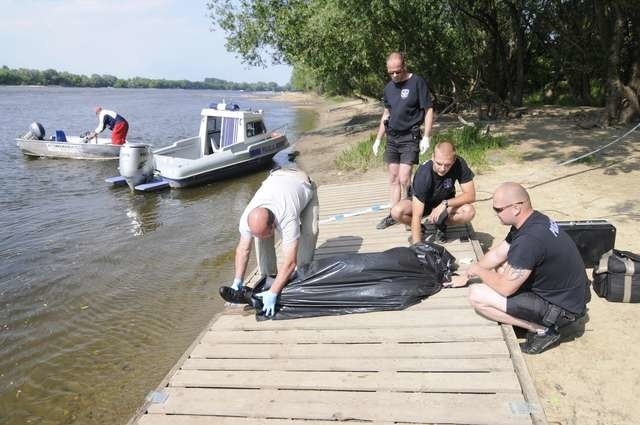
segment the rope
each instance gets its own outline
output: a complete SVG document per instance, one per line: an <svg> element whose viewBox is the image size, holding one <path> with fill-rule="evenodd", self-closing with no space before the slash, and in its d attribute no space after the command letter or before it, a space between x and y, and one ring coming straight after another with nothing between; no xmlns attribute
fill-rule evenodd
<svg viewBox="0 0 640 425"><path fill-rule="evenodd" d="M334 215L327 218L319 221L320 224L325 224L327 223L340 221L346 218L364 214L372 212L378 212L378 211L390 208L392 206L389 204L382 205L373 205L369 207L362 209L343 213Z"/></svg>
<svg viewBox="0 0 640 425"><path fill-rule="evenodd" d="M605 149L610 146L616 143L624 138L640 127L640 123L627 132L613 141L597 149L585 154L570 160L568 160L557 165L558 166L563 166L579 160Z"/></svg>

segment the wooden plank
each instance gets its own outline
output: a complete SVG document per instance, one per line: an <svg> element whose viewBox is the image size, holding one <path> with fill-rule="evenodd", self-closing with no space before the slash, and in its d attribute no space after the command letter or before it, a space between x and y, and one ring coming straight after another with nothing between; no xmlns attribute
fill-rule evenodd
<svg viewBox="0 0 640 425"><path fill-rule="evenodd" d="M450 423L508 425L530 424L529 415L514 413L510 405L523 402L521 394L444 394L422 393L325 391L253 390L186 388L167 388L168 399L163 403L153 404L148 408L150 413L231 416L280 418L286 419L384 421L419 423Z"/></svg>
<svg viewBox="0 0 640 425"><path fill-rule="evenodd" d="M260 358L264 359L275 358L342 358L346 357L367 358L405 358L409 357L442 358L470 358L509 357L509 352L503 341L481 341L477 342L461 342L394 344L370 344L366 343L358 344L262 344L256 345L201 342L192 352L190 358Z"/></svg>
<svg viewBox="0 0 640 425"><path fill-rule="evenodd" d="M468 297L460 295L462 296L436 297L430 297L417 304L413 305L407 309L411 310L440 310L463 309L468 309L470 305ZM444 288L438 293L449 293L449 288Z"/></svg>
<svg viewBox="0 0 640 425"><path fill-rule="evenodd" d="M245 316L235 316L223 315L211 326L211 330L246 330L255 329L259 330L276 329L339 329L398 328L409 327L416 323L421 327L432 327L464 325L495 326L495 323L481 317L471 310L463 310L453 309L449 311L439 309L418 311L408 309L399 311L383 312L372 312L372 313L317 317L302 319L256 321L254 316L251 312Z"/></svg>
<svg viewBox="0 0 640 425"><path fill-rule="evenodd" d="M171 379L170 386L175 387L206 388L246 388L261 389L366 391L420 392L439 393L465 393L482 394L505 393L522 393L514 372L472 373L464 373L376 372L361 372L277 371L220 371L198 370L180 370Z"/></svg>
<svg viewBox="0 0 640 425"><path fill-rule="evenodd" d="M547 419L538 395L533 381L530 375L522 353L520 349L512 326L503 324L501 327L507 346L510 352L515 372L520 384L525 399L531 412L531 418L534 425L547 425Z"/></svg>
<svg viewBox="0 0 640 425"><path fill-rule="evenodd" d="M376 359L362 358L335 358L285 359L281 358L267 359L224 359L188 358L181 367L185 370L193 369L208 370L278 370L301 371L340 371L363 372L388 371L411 372L474 372L513 371L513 366L511 360L506 358L477 358L449 359L415 358Z"/></svg>
<svg viewBox="0 0 640 425"><path fill-rule="evenodd" d="M211 344L222 341L227 343L242 344L287 343L357 343L370 342L380 343L385 342L408 343L446 342L469 341L502 340L502 334L498 326L451 326L449 327L417 327L396 329L390 328L378 328L363 329L356 332L350 329L310 330L288 329L283 330L221 331L213 331L208 333L203 337L202 342Z"/></svg>

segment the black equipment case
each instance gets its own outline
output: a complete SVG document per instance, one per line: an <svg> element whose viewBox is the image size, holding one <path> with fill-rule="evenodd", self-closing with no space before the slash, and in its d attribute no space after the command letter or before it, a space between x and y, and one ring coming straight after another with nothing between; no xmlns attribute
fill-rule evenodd
<svg viewBox="0 0 640 425"><path fill-rule="evenodd" d="M609 301L615 302L636 303L640 302L640 255L635 254L627 251L619 251L614 249L604 254L601 258L598 266L593 272L593 287L596 293L601 297L605 298Z"/></svg>
<svg viewBox="0 0 640 425"><path fill-rule="evenodd" d="M591 268L599 264L599 260L603 254L613 249L615 244L616 228L606 220L586 220L584 221L557 221L559 228L565 231L575 243L581 255L586 268Z"/></svg>

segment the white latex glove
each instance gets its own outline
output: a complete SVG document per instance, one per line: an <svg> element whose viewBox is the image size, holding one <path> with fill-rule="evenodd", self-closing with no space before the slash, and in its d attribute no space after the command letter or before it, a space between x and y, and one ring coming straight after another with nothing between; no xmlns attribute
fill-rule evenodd
<svg viewBox="0 0 640 425"><path fill-rule="evenodd" d="M430 136L425 136L427 135L423 136L419 144L420 154L424 154L428 149L430 145Z"/></svg>
<svg viewBox="0 0 640 425"><path fill-rule="evenodd" d="M243 280L239 278L235 277L232 285L231 288L237 291L238 290L244 285Z"/></svg>
<svg viewBox="0 0 640 425"><path fill-rule="evenodd" d="M379 148L381 141L381 140L377 138L374 143L372 149L375 157L376 156L378 155Z"/></svg>

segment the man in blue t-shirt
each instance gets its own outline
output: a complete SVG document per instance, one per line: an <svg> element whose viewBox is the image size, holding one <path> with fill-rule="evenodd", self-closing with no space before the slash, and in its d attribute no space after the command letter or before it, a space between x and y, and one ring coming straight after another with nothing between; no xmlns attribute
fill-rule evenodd
<svg viewBox="0 0 640 425"><path fill-rule="evenodd" d="M495 321L527 329L527 340L521 347L523 352L530 354L539 354L560 340L559 329L575 321L586 313L586 305L590 299L589 284L581 256L574 242L553 220L532 208L528 193L520 184L509 182L498 186L493 197L493 209L503 224L512 226L505 240L490 250L477 264L473 264L463 273L444 286L463 286L470 277L478 276L484 283L471 285L469 293L470 301L476 311L481 315Z"/></svg>
<svg viewBox="0 0 640 425"><path fill-rule="evenodd" d="M373 146L373 153L377 156L382 137L386 132L387 142L383 160L388 164L390 188L390 202L392 207L403 197L403 193L410 182L413 165L418 164L419 154L427 151L429 145L433 119L433 111L431 99L425 80L416 74L407 72L404 55L398 52L390 53L387 62L387 72L391 79L384 89L383 101L385 108L379 126L376 139ZM390 214L377 225L377 229L383 229L397 223ZM424 123L424 137L420 128Z"/></svg>
<svg viewBox="0 0 640 425"><path fill-rule="evenodd" d="M413 244L422 241L422 218L426 217L428 222L434 225L442 231L442 238L447 224L460 224L470 222L475 215L475 210L472 204L475 200L474 174L463 159L457 156L453 144L449 142L441 142L435 146L432 159L421 165L416 172L412 186L412 198L402 200L395 204L391 211L392 219L411 226L411 237ZM460 183L461 193L456 196L455 182Z"/></svg>

